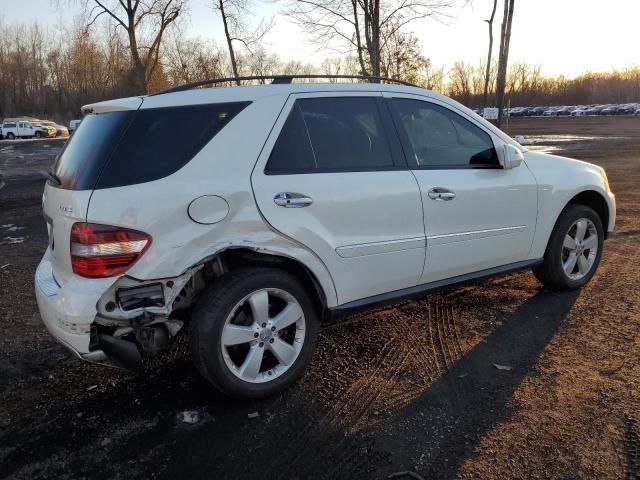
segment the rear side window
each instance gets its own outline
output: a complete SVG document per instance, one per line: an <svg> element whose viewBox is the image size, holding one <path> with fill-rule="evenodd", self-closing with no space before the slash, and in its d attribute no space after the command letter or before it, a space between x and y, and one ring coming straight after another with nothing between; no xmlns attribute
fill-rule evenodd
<svg viewBox="0 0 640 480"><path fill-rule="evenodd" d="M243 109L250 103L248 102L202 105L139 110L117 147L97 183L96 188L110 188L147 182L165 177L175 172L185 165L225 126Z"/></svg>
<svg viewBox="0 0 640 480"><path fill-rule="evenodd" d="M429 102L411 99L393 98L391 102L396 114L408 159L412 168L448 169L455 168L501 168L490 135L468 120L446 108Z"/></svg>
<svg viewBox="0 0 640 480"><path fill-rule="evenodd" d="M171 175L188 163L200 150L250 102L236 102L232 103L187 106L120 112L112 112L88 115L82 121L59 157L54 172L62 181L61 188L79 190L109 188L124 186L152 181Z"/></svg>
<svg viewBox="0 0 640 480"><path fill-rule="evenodd" d="M16 126L16 124L14 123L5 123L3 126L3 128L15 128Z"/></svg>
<svg viewBox="0 0 640 480"><path fill-rule="evenodd" d="M270 155L265 171L268 174L302 173L374 170L394 168L394 164L386 137L376 99L371 97L322 97L296 100Z"/></svg>

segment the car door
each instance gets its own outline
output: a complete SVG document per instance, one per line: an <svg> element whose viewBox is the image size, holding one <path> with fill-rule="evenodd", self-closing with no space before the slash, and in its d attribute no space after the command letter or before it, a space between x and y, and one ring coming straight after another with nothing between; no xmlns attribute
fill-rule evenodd
<svg viewBox="0 0 640 480"><path fill-rule="evenodd" d="M425 232L427 239L427 251L424 271L420 283L427 283L507 265L527 259L533 239L537 215L537 188L535 179L524 163L514 169L503 169L499 161L496 147L502 148L503 142L459 109L455 111L447 104L417 96L389 95L386 99L394 117L410 167L419 184L423 201Z"/></svg>
<svg viewBox="0 0 640 480"><path fill-rule="evenodd" d="M304 94L291 95L278 119L253 172L252 183L258 207L266 220L274 229L302 244L315 253L326 265L334 282L340 304L416 285L420 278L424 262L425 240L420 192L415 178L407 168L393 124L379 93Z"/></svg>

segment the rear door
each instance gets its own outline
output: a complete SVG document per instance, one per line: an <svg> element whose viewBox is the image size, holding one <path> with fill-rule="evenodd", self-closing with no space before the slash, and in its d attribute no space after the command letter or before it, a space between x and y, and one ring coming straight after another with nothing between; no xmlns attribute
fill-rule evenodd
<svg viewBox="0 0 640 480"><path fill-rule="evenodd" d="M496 145L501 145L501 141L459 112L453 110L445 104L416 96L386 94L388 103L392 111L402 140L409 165L419 183L424 207L424 220L427 243L426 263L420 283L426 283L506 265L527 259L533 239L537 215L537 185L534 177L524 163L515 169L502 169L497 156Z"/></svg>
<svg viewBox="0 0 640 480"><path fill-rule="evenodd" d="M420 193L416 180L406 166L398 139L380 94L359 93L292 95L287 102L260 157L252 176L252 183L258 207L268 222L277 230L312 250L326 265L333 278L340 304L363 298L416 285L422 273L425 241Z"/></svg>

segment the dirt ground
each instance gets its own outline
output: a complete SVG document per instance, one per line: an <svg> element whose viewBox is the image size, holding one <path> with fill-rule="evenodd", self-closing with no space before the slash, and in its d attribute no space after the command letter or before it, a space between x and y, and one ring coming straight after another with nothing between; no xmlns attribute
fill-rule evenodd
<svg viewBox="0 0 640 480"><path fill-rule="evenodd" d="M0 330L0 478L147 478L384 479L395 473L411 471L425 478L640 478L640 266L640 118L513 118L509 133L528 135L533 148L591 161L606 168L618 202L617 233L607 240L599 272L582 291L562 294L545 291L527 271L432 295L375 312L353 316L323 329L315 358L301 381L280 396L259 402L230 401L211 390L193 369L180 340L169 353L153 362L144 376L77 362L47 334L38 315L31 278L47 242L40 207L43 182L33 172L48 167L63 144L58 141L0 143ZM195 424L182 421L185 411L196 413Z"/></svg>

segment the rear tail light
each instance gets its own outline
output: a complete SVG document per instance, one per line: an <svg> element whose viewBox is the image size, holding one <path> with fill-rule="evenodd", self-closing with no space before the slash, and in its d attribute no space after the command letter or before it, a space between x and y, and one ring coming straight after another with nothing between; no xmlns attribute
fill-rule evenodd
<svg viewBox="0 0 640 480"><path fill-rule="evenodd" d="M72 226L70 239L71 261L73 272L81 276L93 278L114 276L123 273L139 259L151 244L151 236L145 233L120 227L88 223L76 223Z"/></svg>

